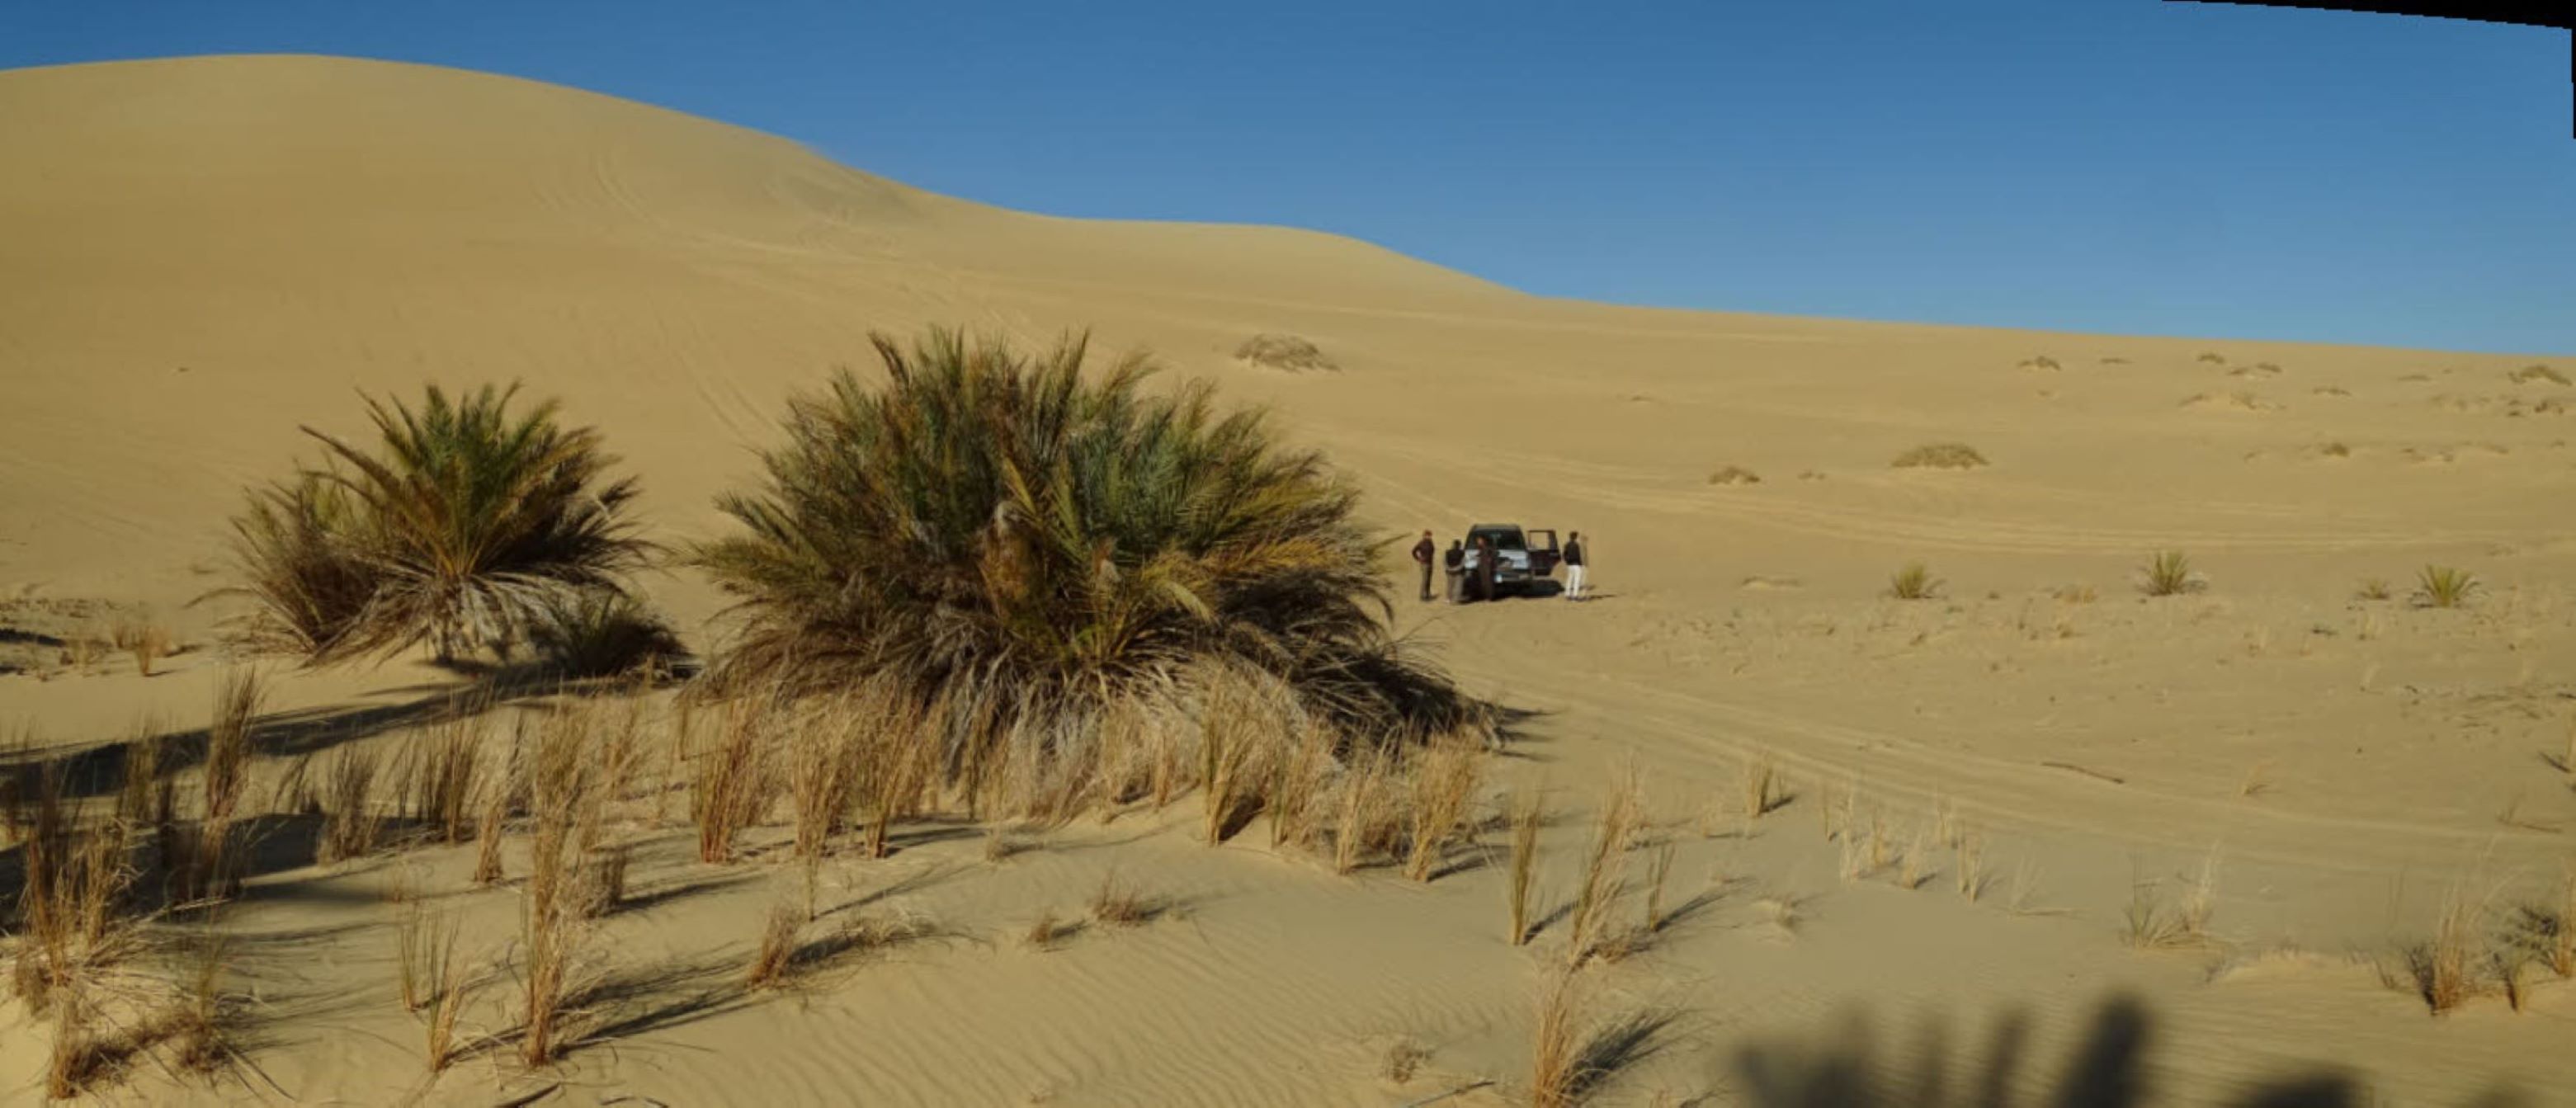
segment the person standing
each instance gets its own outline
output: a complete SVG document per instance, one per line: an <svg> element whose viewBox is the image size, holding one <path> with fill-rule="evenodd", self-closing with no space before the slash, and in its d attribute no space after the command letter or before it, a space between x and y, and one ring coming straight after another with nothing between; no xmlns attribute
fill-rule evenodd
<svg viewBox="0 0 2576 1108"><path fill-rule="evenodd" d="M1562 559L1567 569L1567 581L1564 595L1569 600L1580 600L1585 586L1587 555L1579 532L1569 532L1568 539L1564 547Z"/></svg>
<svg viewBox="0 0 2576 1108"><path fill-rule="evenodd" d="M1497 551L1489 537L1478 537L1476 553L1477 564L1474 571L1475 599L1482 601L1493 601L1496 596Z"/></svg>
<svg viewBox="0 0 2576 1108"><path fill-rule="evenodd" d="M1465 599L1465 573L1464 564L1465 552L1463 540L1454 539L1444 556L1445 578L1445 598L1452 604L1463 603Z"/></svg>
<svg viewBox="0 0 2576 1108"><path fill-rule="evenodd" d="M1412 549L1412 556L1419 566L1420 580L1420 599L1424 602L1433 601L1432 583L1433 563L1437 550L1431 531L1424 530L1417 544Z"/></svg>

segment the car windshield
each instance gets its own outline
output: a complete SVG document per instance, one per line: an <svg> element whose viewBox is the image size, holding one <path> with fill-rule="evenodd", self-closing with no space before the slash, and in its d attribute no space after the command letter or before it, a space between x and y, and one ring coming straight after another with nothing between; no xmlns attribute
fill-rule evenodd
<svg viewBox="0 0 2576 1108"><path fill-rule="evenodd" d="M1471 531L1470 544L1471 548L1478 539L1490 540L1497 549L1508 551L1526 550L1524 537L1520 531L1513 530L1494 529Z"/></svg>

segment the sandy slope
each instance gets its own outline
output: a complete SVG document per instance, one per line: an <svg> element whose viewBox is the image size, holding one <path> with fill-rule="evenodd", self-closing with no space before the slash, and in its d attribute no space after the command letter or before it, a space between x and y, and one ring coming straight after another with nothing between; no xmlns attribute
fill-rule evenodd
<svg viewBox="0 0 2576 1108"><path fill-rule="evenodd" d="M2343 956L2420 933L2440 892L2463 879L2510 899L2576 859L2576 792L2542 759L2576 728L2573 389L2507 379L2533 357L2047 334L1627 309L1532 298L1339 237L1283 229L1054 220L934 196L833 164L787 141L605 97L480 74L348 60L262 56L0 72L0 598L145 603L201 640L207 613L178 606L210 585L237 490L300 452L296 424L353 430L359 391L518 378L604 430L643 481L658 538L709 534L711 494L740 478L787 396L838 362L867 363L866 331L958 322L1035 342L1079 325L1266 403L1363 480L1390 530L1503 518L1595 533L1601 601L1401 610L1475 688L1539 713L1505 778L1548 781L1569 818L1549 833L1561 887L1606 768L1633 753L1678 844L1677 880L1716 899L1662 948L1612 970L1606 1004L1673 1012L1664 1049L1620 1074L1604 1098L1741 1097L1730 1060L1744 1045L1825 1036L1855 1006L1906 1054L1919 1013L1949 1013L1964 1058L1994 1013L2026 1008L2051 1066L2111 989L2143 994L2176 1102L2313 1064L2359 1066L2401 1103L2451 1103L2496 1076L2563 1088L2576 987L2545 984L2522 1015L2490 999L2441 1022ZM1126 821L1065 831L997 866L972 841L940 842L835 874L854 897L918 876L902 898L961 934L866 966L809 998L676 1014L574 1064L579 1088L687 1103L1393 1104L1487 1075L1503 1081L1455 1103L1505 1103L1524 1059L1531 956L1500 943L1499 876L1344 881L1248 845L1212 851ZM245 930L298 937L254 949L278 1017L262 1065L301 1099L377 1103L418 1085L409 1019L383 998L382 867L304 872L239 913ZM1988 837L1999 890L1971 906L1940 876L1918 891L1840 881L1813 809L1848 784L1904 838L1946 797ZM198 650L161 678L0 676L0 718L66 743L122 736L143 713L198 726L218 662ZM614 922L620 952L682 968L748 943L770 878L758 870ZM2219 846L2221 951L2138 955L2115 939L2133 880L2178 875ZM1008 938L1044 908L1072 910L1113 864L1187 903L1175 918L1035 954ZM1695 826L1755 750L1783 765L1800 797L1741 837ZM399 698L433 674L398 667L291 680L289 709ZM1234 362L1233 346L1258 331L1307 336L1345 369L1293 377ZM2469 611L2414 610L2401 597L2424 562L2470 566L2489 588ZM2189 550L2211 589L2149 602L2129 586L2137 562L2159 547ZM1969 442L1994 463L1968 473L1890 469L1911 445ZM1941 601L1880 599L1887 573L1918 558L1949 582ZM1395 1036L1433 1047L1425 1072L1399 1088L1374 1073ZM703 882L676 832L647 856L653 880ZM700 582L674 574L654 593L693 622L715 610ZM430 1097L468 1104L528 1077L452 1075ZM15 1029L0 1041L0 1082L20 1091L37 1061ZM464 898L496 946L509 931L506 893ZM2352 600L2361 577L2394 581L2400 602ZM1801 926L1773 927L1763 898L1797 900ZM453 879L469 861L435 852L413 859ZM1758 471L1760 484L1709 485L1727 464Z"/></svg>

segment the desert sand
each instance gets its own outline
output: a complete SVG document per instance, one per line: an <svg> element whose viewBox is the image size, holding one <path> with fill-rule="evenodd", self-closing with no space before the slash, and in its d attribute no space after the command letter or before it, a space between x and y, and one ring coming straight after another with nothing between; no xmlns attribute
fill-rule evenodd
<svg viewBox="0 0 2576 1108"><path fill-rule="evenodd" d="M2441 1017L2381 971L2455 893L2491 906L2496 927L2576 864L2576 700L2576 388L2515 370L2576 358L2068 334L1626 308L1530 296L1339 236L1295 229L1044 218L931 194L837 164L788 140L592 93L463 71L358 60L263 55L0 72L0 607L0 725L48 752L203 726L226 660L213 632L227 515L307 449L297 426L362 431L360 397L515 378L596 428L641 482L652 539L679 545L722 530L712 497L748 478L788 399L843 363L873 369L866 333L952 323L1037 345L1073 328L1264 405L1365 487L1368 517L1393 536L1499 520L1586 534L1596 600L1419 605L1396 545L1397 619L1476 692L1526 714L1484 789L1547 788L1541 904L1569 897L1594 805L1620 765L1636 767L1682 914L1645 952L1586 972L1588 1025L1641 1016L1647 1044L1591 1091L1597 1103L1755 1103L1740 1057L1852 1046L1856 1020L1900 1069L1944 1057L1961 1085L2001 1019L2027 1019L2032 1088L2056 1072L2115 994L2143 1006L2155 1103L2220 1103L2256 1082L2342 1072L2395 1104L2452 1104L2501 1086L2556 1104L2576 1085L2576 985L2535 967L2520 1008L2486 994ZM831 899L930 922L933 932L776 995L724 991L793 866L698 863L682 826L637 825L640 903L601 924L612 965L657 997L631 1025L543 1071L480 1055L432 1079L393 986L393 881L461 912L470 956L506 959L515 893L467 883L472 847L439 847L263 873L225 918L255 1011L256 1092L305 1103L492 1103L558 1086L546 1104L1364 1105L1524 1103L1534 994L1553 947L1504 941L1502 868L1476 865L1423 884L1383 871L1341 877L1252 833L1210 848L1183 809L1019 831L998 861L976 828L923 828L890 859L833 858L822 875ZM275 665L271 712L303 718L435 699L464 678L405 662L307 672ZM116 614L163 621L183 647L146 679L120 658L68 668L52 645ZM1169 904L1161 917L1032 949L1019 938L1042 913L1075 915L1111 870ZM2161 950L2122 941L2134 888L2182 894L2215 856L2205 937ZM0 1008L0 1102L40 1099L45 1027ZM643 582L696 646L715 642L721 597L677 569ZM1844 807L1916 864L1848 876L1825 824ZM211 1104L246 1095L139 1065L103 1097ZM1301 336L1338 367L1291 372L1234 357L1255 334ZM2408 602L2424 565L2464 567L2484 588L2456 610ZM2181 596L2141 596L2140 564L2182 550L2206 586ZM1739 778L1760 760L1778 767L1789 802L1748 819ZM1909 448L1958 442L1989 463L1966 470L1891 466ZM1887 597L1888 575L1919 560L1944 586L1928 601ZM1978 843L1979 895L1959 891L1959 830ZM1399 1043L1428 1052L1396 1081Z"/></svg>

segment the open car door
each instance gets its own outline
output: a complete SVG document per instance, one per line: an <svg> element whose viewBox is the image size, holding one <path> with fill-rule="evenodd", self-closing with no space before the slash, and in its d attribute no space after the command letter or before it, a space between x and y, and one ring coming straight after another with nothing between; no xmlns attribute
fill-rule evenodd
<svg viewBox="0 0 2576 1108"><path fill-rule="evenodd" d="M1531 529L1525 531L1531 573L1534 578L1543 578L1552 575L1562 556L1555 531L1546 529Z"/></svg>

